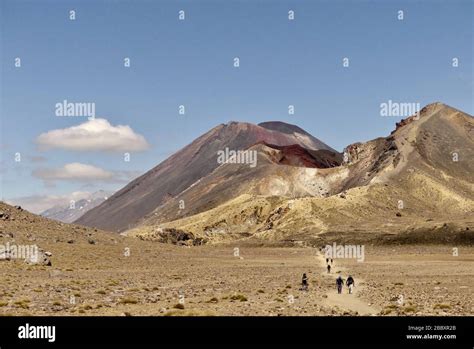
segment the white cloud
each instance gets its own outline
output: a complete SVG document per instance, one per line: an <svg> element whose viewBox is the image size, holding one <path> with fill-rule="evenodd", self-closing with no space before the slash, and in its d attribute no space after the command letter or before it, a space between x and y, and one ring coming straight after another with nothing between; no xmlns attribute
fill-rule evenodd
<svg viewBox="0 0 474 349"><path fill-rule="evenodd" d="M61 181L80 182L84 184L94 184L95 182L120 183L127 183L143 173L140 171L128 171L122 170L114 171L110 171L91 165L76 162L74 163L70 163L58 168L39 168L32 171L32 175L37 178L43 180L46 187L55 187L55 181Z"/></svg>
<svg viewBox="0 0 474 349"><path fill-rule="evenodd" d="M95 166L79 163L73 163L67 164L62 167L58 168L46 168L38 169L34 170L32 174L36 177L42 179L46 181L63 180L81 181L100 180L108 180L114 178L114 173Z"/></svg>
<svg viewBox="0 0 474 349"><path fill-rule="evenodd" d="M133 152L145 150L149 148L149 144L143 136L134 132L130 126L126 125L121 125L113 126L105 119L97 118L75 126L67 128L52 130L42 134L37 137L36 141L40 148L44 150L54 148L76 151L95 151L118 152Z"/></svg>

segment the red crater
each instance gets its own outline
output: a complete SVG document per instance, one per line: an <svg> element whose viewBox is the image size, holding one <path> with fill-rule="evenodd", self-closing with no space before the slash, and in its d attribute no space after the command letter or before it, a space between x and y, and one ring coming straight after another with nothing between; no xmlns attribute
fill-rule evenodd
<svg viewBox="0 0 474 349"><path fill-rule="evenodd" d="M281 146L267 143L268 142L259 142L259 144L263 144L268 147L279 150L278 156L275 156L271 159L276 163L286 165L301 167L320 168L327 168L339 166L341 163L341 154L327 150L309 150L297 144Z"/></svg>

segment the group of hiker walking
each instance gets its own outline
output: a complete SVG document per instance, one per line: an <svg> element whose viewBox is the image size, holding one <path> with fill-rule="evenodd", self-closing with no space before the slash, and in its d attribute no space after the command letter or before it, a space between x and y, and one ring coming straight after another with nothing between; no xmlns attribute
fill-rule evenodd
<svg viewBox="0 0 474 349"><path fill-rule="evenodd" d="M352 276L350 275L349 275L346 281L346 285L348 288L348 293L352 295L353 287L355 287L355 282ZM344 283L344 281L340 275L339 275L337 279L336 280L336 285L338 293L339 294L341 294Z"/></svg>
<svg viewBox="0 0 474 349"><path fill-rule="evenodd" d="M352 294L355 283L354 279L350 274L347 279L346 278L345 283L348 289L348 294ZM339 295L340 293L341 295L344 284L344 280L340 274L336 280L336 288ZM301 290L306 291L307 291L309 286L308 282L308 278L306 274L307 273L303 273ZM333 263L333 259L326 258L327 267L327 271L329 274L331 270L331 266Z"/></svg>

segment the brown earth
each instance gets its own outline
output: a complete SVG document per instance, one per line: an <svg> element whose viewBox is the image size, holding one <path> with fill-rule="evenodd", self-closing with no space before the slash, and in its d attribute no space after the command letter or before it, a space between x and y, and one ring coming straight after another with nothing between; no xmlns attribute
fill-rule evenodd
<svg viewBox="0 0 474 349"><path fill-rule="evenodd" d="M331 274L326 273L324 259L315 247L263 247L245 239L228 244L189 247L141 240L72 225L58 223L6 205L0 204L0 245L13 244L35 244L51 253L52 266L30 265L20 259L0 260L0 315L199 315L247 315L284 316L373 314L378 315L472 315L474 308L472 290L474 286L474 247L454 245L367 245L363 262L335 259ZM356 281L355 293L348 296L346 288L343 295L335 295L335 277L340 271L344 278L351 273ZM299 290L303 272L309 276L309 288L308 292ZM458 256L453 256L453 248L458 248ZM403 303L398 303L399 295L403 295Z"/></svg>

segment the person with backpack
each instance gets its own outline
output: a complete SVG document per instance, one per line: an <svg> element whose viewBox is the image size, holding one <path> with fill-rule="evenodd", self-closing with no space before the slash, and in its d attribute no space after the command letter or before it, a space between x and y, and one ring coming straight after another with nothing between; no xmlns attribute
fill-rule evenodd
<svg viewBox="0 0 474 349"><path fill-rule="evenodd" d="M327 273L330 273L331 267L328 263L327 268Z"/></svg>
<svg viewBox="0 0 474 349"><path fill-rule="evenodd" d="M346 279L346 284L348 288L349 294L352 294L353 288L354 286L355 288L355 282L352 276L350 274L347 280Z"/></svg>
<svg viewBox="0 0 474 349"><path fill-rule="evenodd" d="M336 280L337 291L339 295L340 294L342 293L342 289L344 282L344 281L340 275L339 276Z"/></svg>
<svg viewBox="0 0 474 349"><path fill-rule="evenodd" d="M301 290L304 291L308 291L308 279L306 273L303 273L302 281L302 285Z"/></svg>

